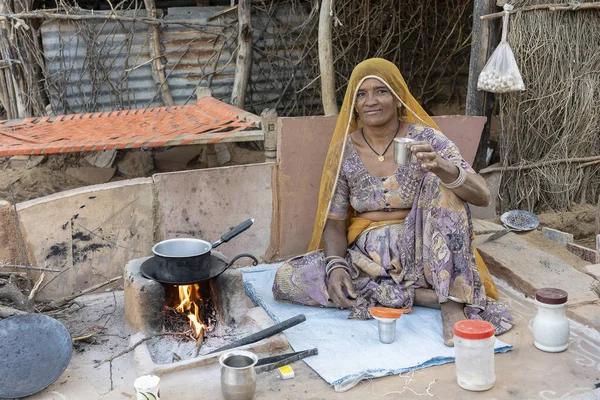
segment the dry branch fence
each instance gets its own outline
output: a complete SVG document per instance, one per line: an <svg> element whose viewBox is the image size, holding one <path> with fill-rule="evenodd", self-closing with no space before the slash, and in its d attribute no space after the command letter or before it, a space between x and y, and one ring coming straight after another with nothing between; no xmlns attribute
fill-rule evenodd
<svg viewBox="0 0 600 400"><path fill-rule="evenodd" d="M501 104L504 127L502 167L512 167L502 173L502 209L543 209L566 210L574 204L582 203L595 204L600 194L600 9L590 9L574 11L549 11L545 9L511 14L509 39L527 88L526 92L503 95ZM514 8L552 2L543 1L519 1ZM532 164L538 165L533 168L518 168Z"/></svg>
<svg viewBox="0 0 600 400"><path fill-rule="evenodd" d="M176 105L194 101L196 86L211 87L216 97L229 102L235 71L235 55L237 47L237 11L219 13L219 9L200 7L188 15L186 9L169 9L166 15L148 16L142 2L122 2L111 6L113 11L94 12L60 2L55 10L27 10L24 0L11 0L0 10L1 30L8 38L2 38L2 79L6 80L4 87L17 87L13 92L4 90L0 95L0 101L9 118L26 116L159 106L165 104L164 87L166 83ZM472 0L381 1L347 0L334 2L331 12L334 20L333 43L337 96L341 101L348 77L354 65L366 58L377 56L388 58L399 65L416 96L426 105L433 102L459 100L465 95L464 83L469 54ZM264 0L252 2L252 22L253 68L245 102L247 110L259 114L265 108L275 108L280 115L314 115L322 113L317 41L320 0ZM164 82L156 78L157 58L163 66ZM157 31L160 42L158 52L154 52Z"/></svg>

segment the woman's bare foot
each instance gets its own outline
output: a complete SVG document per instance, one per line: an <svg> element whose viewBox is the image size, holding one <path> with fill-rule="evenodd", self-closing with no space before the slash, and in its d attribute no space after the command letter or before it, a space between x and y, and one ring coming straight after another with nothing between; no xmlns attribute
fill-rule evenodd
<svg viewBox="0 0 600 400"><path fill-rule="evenodd" d="M438 297L434 289L428 289L420 288L415 290L415 294L414 305L419 306L431 308L440 309L440 304L438 300Z"/></svg>
<svg viewBox="0 0 600 400"><path fill-rule="evenodd" d="M464 304L459 303L449 300L446 302L441 304L441 311L443 328L444 344L447 346L452 347L454 346L453 337L453 328L455 323L465 319L464 312Z"/></svg>

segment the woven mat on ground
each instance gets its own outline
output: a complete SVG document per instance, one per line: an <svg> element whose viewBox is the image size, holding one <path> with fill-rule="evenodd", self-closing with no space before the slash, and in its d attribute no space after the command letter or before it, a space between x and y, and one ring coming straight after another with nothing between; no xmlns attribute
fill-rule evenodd
<svg viewBox="0 0 600 400"><path fill-rule="evenodd" d="M443 345L442 324L439 310L418 307L414 308L415 312L403 316L397 321L396 340L392 345L379 343L377 321L373 320L349 320L347 310L303 306L275 301L271 290L275 273L280 264L272 264L246 268L242 269L244 284L247 293L255 303L263 307L275 322L280 322L299 314L306 315L306 321L284 332L292 348L297 351L313 348L318 348L319 355L303 359L309 366L338 391L345 391L353 387L362 380L401 373L454 361L454 349ZM512 346L496 340L495 351L503 353L512 350Z"/></svg>

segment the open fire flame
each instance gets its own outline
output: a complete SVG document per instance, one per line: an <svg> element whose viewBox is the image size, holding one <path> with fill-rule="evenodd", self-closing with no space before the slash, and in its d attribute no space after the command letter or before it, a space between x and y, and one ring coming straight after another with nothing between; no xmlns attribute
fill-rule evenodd
<svg viewBox="0 0 600 400"><path fill-rule="evenodd" d="M179 294L179 299L180 303L176 307L176 311L177 311L187 316L190 322L190 325L194 331L195 337L202 340L205 330L206 332L206 327L200 318L201 305L203 301L200 295L198 285L178 286Z"/></svg>

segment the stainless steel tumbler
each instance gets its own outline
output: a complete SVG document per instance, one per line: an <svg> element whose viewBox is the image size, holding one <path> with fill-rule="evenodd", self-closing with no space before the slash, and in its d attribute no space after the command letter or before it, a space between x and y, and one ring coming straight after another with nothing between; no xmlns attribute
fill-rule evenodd
<svg viewBox="0 0 600 400"><path fill-rule="evenodd" d="M396 164L401 165L406 165L410 163L410 151L406 148L406 144L409 143L414 142L414 140L409 138L394 138L394 160Z"/></svg>

